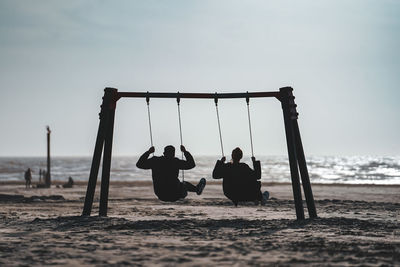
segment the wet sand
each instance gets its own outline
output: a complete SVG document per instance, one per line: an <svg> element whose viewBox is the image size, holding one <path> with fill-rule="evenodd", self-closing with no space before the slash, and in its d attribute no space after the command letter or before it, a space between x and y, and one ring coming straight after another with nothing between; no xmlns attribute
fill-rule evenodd
<svg viewBox="0 0 400 267"><path fill-rule="evenodd" d="M271 198L264 207L253 203L243 203L236 208L223 195L220 183L209 181L202 196L191 194L184 200L173 203L159 202L153 194L151 182L111 182L108 217L98 217L99 185L96 192L94 205L91 217L81 217L86 185L79 182L74 188L26 189L22 183L0 183L0 266L13 266L17 265L36 266L50 265L143 266L155 265L160 266L245 266L249 265L300 266L400 266L400 186L384 186L312 185L319 219L296 221L290 184L264 184L263 188L271 192Z"/></svg>

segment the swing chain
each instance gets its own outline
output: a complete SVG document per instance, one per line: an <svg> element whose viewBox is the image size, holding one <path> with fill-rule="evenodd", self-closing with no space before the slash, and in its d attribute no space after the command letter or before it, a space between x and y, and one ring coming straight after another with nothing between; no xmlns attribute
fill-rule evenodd
<svg viewBox="0 0 400 267"><path fill-rule="evenodd" d="M218 96L216 92L215 94L214 101L215 103L217 118L219 133L221 149L222 153L222 157L224 157L224 153L222 137L221 130L219 114L218 105Z"/></svg>
<svg viewBox="0 0 400 267"><path fill-rule="evenodd" d="M180 94L178 91L177 96L177 101L178 111L179 125L180 137L181 145L183 145L182 131L181 122L180 104Z"/></svg>
<svg viewBox="0 0 400 267"><path fill-rule="evenodd" d="M149 123L150 139L152 148L153 147L153 143L152 130L151 122L150 109L149 103L150 101L149 92L147 91L146 101L147 103L148 119Z"/></svg>
<svg viewBox="0 0 400 267"><path fill-rule="evenodd" d="M246 95L247 110L248 116L249 130L250 136L251 150L252 154L252 158L254 158L253 141L252 135L251 122L250 113L249 104L249 100L250 100L248 95L248 91L247 90Z"/></svg>
<svg viewBox="0 0 400 267"><path fill-rule="evenodd" d="M180 138L181 146L183 146L182 128L181 124L181 120L180 105L180 94L178 90L177 97L177 102L178 112L179 124ZM182 170L182 182L184 182L184 170ZM183 161L184 155L183 151L181 157Z"/></svg>

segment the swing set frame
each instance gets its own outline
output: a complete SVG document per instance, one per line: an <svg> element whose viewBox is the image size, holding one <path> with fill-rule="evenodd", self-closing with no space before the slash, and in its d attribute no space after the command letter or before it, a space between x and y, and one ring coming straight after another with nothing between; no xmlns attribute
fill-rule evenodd
<svg viewBox="0 0 400 267"><path fill-rule="evenodd" d="M84 204L82 216L90 216L93 204L93 200L99 171L101 158L103 154L99 211L99 216L107 216L110 174L114 123L115 113L117 101L122 98L146 98L147 102L150 98L171 98L180 99L184 98L203 99L214 99L216 102L218 99L239 98L245 98L247 102L250 98L273 97L280 101L283 112L284 121L287 145L292 187L297 220L305 220L301 188L302 185L310 218L315 218L317 215L301 138L298 123L298 114L294 98L292 87L282 87L279 91L265 92L225 93L163 93L141 92L119 92L114 88L105 88L101 108L99 115L100 120L97 135Z"/></svg>

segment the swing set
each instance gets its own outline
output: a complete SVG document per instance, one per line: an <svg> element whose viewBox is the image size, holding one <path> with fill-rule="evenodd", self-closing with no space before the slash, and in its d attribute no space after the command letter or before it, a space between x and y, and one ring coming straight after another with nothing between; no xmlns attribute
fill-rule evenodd
<svg viewBox="0 0 400 267"><path fill-rule="evenodd" d="M283 109L283 113L286 137L294 201L297 219L302 220L305 218L301 191L300 178L305 196L309 217L313 218L317 217L315 205L299 129L298 122L298 115L292 89L291 87L282 87L279 91L265 92L227 93L162 93L140 92L119 92L114 88L105 88L105 91L99 115L100 119L88 183L82 216L90 216L93 204L93 199L99 171L101 158L103 153L102 173L99 212L99 216L107 216L110 173L112 153L112 144L115 113L117 101L121 98L146 98L151 147L153 142L150 108L150 98L175 98L177 102L179 129L181 146L183 143L180 104L181 98L204 99L214 99L217 119L222 156L224 156L221 128L218 106L218 99L239 98L245 98L246 100L252 158L254 155L250 111L250 98L273 97L279 100ZM184 172L182 169L182 180L184 180Z"/></svg>

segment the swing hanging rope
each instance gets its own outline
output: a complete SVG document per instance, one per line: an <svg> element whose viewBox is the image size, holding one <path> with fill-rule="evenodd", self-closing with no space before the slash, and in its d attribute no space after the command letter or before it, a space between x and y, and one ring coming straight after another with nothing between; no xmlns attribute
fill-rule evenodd
<svg viewBox="0 0 400 267"><path fill-rule="evenodd" d="M222 137L221 130L219 114L218 105L218 100L217 93L215 93L215 97L214 99L216 110L217 119L218 123L219 134L220 140L220 144L222 153L222 157L224 157L224 153Z"/></svg>
<svg viewBox="0 0 400 267"><path fill-rule="evenodd" d="M148 117L149 126L150 136L151 145L153 148L153 143L152 130L151 121L150 110L149 103L150 99L148 95L146 98L147 105ZM148 91L147 93L149 93Z"/></svg>
<svg viewBox="0 0 400 267"><path fill-rule="evenodd" d="M250 139L251 147L252 157L254 157L253 144L252 134L251 123L250 113L249 104L249 96L246 96L247 109L248 117L249 131L250 135ZM247 93L248 95L248 92Z"/></svg>
<svg viewBox="0 0 400 267"><path fill-rule="evenodd" d="M218 101L217 92L216 95L214 99L216 110L219 134L222 157L224 157L224 153L222 136L221 129L219 114L218 105ZM254 152L253 143L252 132L251 121L249 105L249 96L246 97L247 109L248 119L250 138L252 157L254 157ZM182 146L183 144L182 125L181 121L180 104L180 100L179 93L178 91L177 103L178 113L179 124L180 138L180 142ZM153 146L152 128L149 101L150 103L150 99L148 95L146 98L148 115L149 127L151 146ZM182 170L182 178L184 182L184 170ZM184 156L182 152L182 160Z"/></svg>
<svg viewBox="0 0 400 267"><path fill-rule="evenodd" d="M178 113L179 123L180 139L180 143L182 147L183 144L182 130L181 121L180 104L180 100L179 93L178 91L177 103ZM182 170L182 182L184 182L184 170ZM184 154L182 151L182 161L184 157Z"/></svg>

